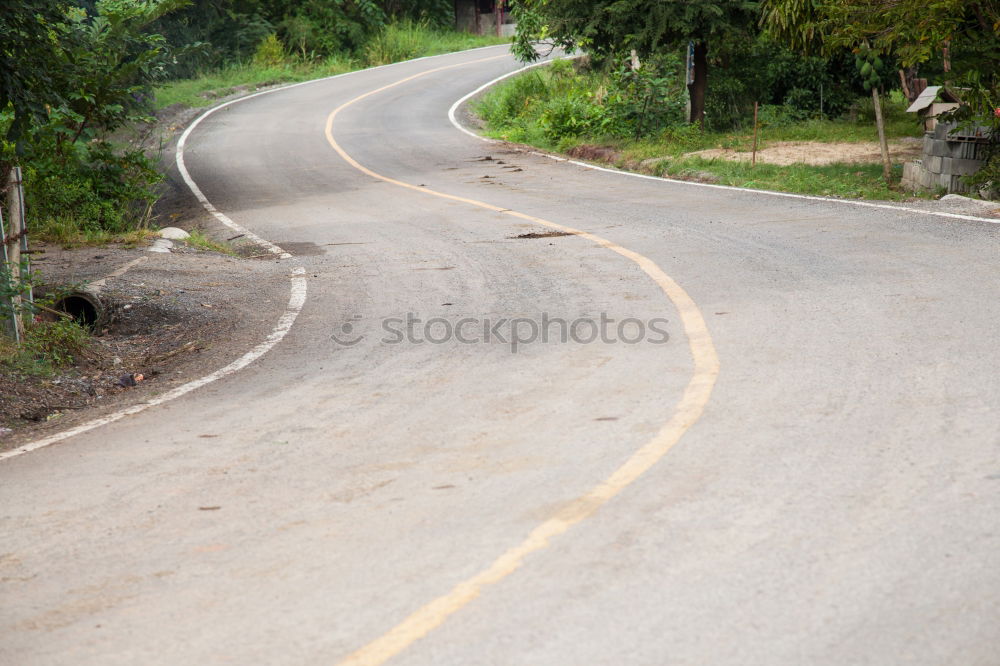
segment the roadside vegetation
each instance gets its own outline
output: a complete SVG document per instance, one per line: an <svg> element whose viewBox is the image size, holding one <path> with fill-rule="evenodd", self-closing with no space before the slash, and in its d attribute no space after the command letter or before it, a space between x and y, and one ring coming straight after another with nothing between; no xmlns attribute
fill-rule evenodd
<svg viewBox="0 0 1000 666"><path fill-rule="evenodd" d="M790 192L857 198L898 199L912 194L895 190L884 181L879 163L851 163L778 165L696 155L703 150L718 149L750 153L753 143L753 119L741 116L737 110L710 106L704 127L688 123L685 114L686 92L682 84L683 69L677 57L669 56L650 61L634 72L625 61L613 67L596 68L589 59L557 61L546 67L534 69L495 87L474 106L477 113L486 121L488 136L600 161L619 167L661 176ZM849 143L877 141L872 100L867 97L825 99L826 109L820 113L818 97L786 91L787 103L760 105L758 121L758 151L785 142ZM913 114L904 113L908 103L899 91L891 91L883 107L888 140L922 136L923 129ZM782 65L781 71L791 79L795 74ZM779 84L793 91L795 80ZM895 164L897 178L902 166ZM807 63L802 77L809 76Z"/></svg>
<svg viewBox="0 0 1000 666"><path fill-rule="evenodd" d="M211 106L219 97L277 84L303 81L340 74L364 68L484 46L509 42L509 38L482 36L442 29L427 22L404 19L389 24L373 35L361 51L354 53L336 53L322 57L312 57L288 50L276 35L269 35L258 47L252 57L244 61L236 61L196 73L193 77L166 81L154 88L156 109L179 103L192 107Z"/></svg>

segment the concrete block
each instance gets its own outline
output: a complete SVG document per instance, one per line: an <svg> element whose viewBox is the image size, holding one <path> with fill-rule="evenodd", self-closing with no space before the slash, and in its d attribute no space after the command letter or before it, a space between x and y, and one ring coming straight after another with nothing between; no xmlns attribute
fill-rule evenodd
<svg viewBox="0 0 1000 666"><path fill-rule="evenodd" d="M968 188L965 184L961 182L961 177L959 176L947 174L940 174L937 176L938 180L934 186L943 188L948 192L955 192L960 193L967 192Z"/></svg>
<svg viewBox="0 0 1000 666"><path fill-rule="evenodd" d="M959 159L951 158L949 166L949 172L953 175L970 175L975 173L983 166L983 162L979 160L969 159Z"/></svg>
<svg viewBox="0 0 1000 666"><path fill-rule="evenodd" d="M924 158L923 163L924 168L933 173L943 173L943 160L952 158L944 158L940 156L931 155Z"/></svg>
<svg viewBox="0 0 1000 666"><path fill-rule="evenodd" d="M934 129L934 138L938 140L943 140L947 139L949 132L956 127L956 123L949 123L939 122Z"/></svg>
<svg viewBox="0 0 1000 666"><path fill-rule="evenodd" d="M928 132L924 134L923 141L923 153L928 155L932 153L934 139L933 132Z"/></svg>
<svg viewBox="0 0 1000 666"><path fill-rule="evenodd" d="M925 153L925 155L940 157L951 157L951 148L947 141L941 140L934 140L929 153Z"/></svg>
<svg viewBox="0 0 1000 666"><path fill-rule="evenodd" d="M963 141L959 142L950 142L952 152L951 157L959 159L980 160L985 160L987 144L982 142L974 141Z"/></svg>
<svg viewBox="0 0 1000 666"><path fill-rule="evenodd" d="M938 185L939 176L923 169L919 174L919 182L920 186L926 189L935 189Z"/></svg>

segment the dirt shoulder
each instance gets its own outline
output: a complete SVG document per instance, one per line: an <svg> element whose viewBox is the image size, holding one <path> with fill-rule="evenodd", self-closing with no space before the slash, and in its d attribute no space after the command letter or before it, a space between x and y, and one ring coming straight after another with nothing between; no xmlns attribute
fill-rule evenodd
<svg viewBox="0 0 1000 666"><path fill-rule="evenodd" d="M122 275L108 278L99 295L105 310L86 351L78 356L76 363L49 376L29 376L0 371L0 429L0 451L150 398L230 363L266 337L289 301L288 263L235 258L210 252L176 248L169 254L149 253L144 248L128 249L110 247L64 250L54 247L39 247L35 265L51 288L93 283L136 259L140 260Z"/></svg>

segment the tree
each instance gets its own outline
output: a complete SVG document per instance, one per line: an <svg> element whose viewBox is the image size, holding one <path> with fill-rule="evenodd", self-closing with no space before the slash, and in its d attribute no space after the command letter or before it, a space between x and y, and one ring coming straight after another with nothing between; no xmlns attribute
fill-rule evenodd
<svg viewBox="0 0 1000 666"><path fill-rule="evenodd" d="M890 167L884 136L875 72L883 57L895 58L904 67L912 67L930 60L940 52L946 76L950 71L955 53L976 54L966 64L968 72L977 83L987 78L995 89L1000 71L1000 2L992 0L844 0L837 2L818 0L763 0L763 22L771 33L804 52L817 47L827 53L837 49L848 49L857 55L860 72L872 91L883 154L884 173L888 181Z"/></svg>
<svg viewBox="0 0 1000 666"><path fill-rule="evenodd" d="M531 44L536 39L549 38L557 45L569 49L583 48L598 56L621 56L635 50L641 59L666 49L686 46L688 42L694 42L694 81L689 86L691 105L690 122L703 123L707 82L709 47L713 40L735 33L753 24L757 3L747 0L701 0L694 2L687 0L520 0L516 6L518 25L516 52L522 59L533 60L538 56Z"/></svg>
<svg viewBox="0 0 1000 666"><path fill-rule="evenodd" d="M53 80L55 73L53 55L58 46L58 26L65 17L65 4L60 0L20 0L5 7L0 17L0 111L10 108L14 116L6 136L8 141L19 142L33 119L45 117L47 106L61 102L58 89Z"/></svg>

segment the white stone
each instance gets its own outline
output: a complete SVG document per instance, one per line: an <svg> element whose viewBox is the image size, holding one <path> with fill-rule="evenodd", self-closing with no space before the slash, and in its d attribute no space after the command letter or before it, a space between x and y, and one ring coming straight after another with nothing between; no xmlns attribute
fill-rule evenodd
<svg viewBox="0 0 1000 666"><path fill-rule="evenodd" d="M190 234L182 229L175 227L166 227L159 230L158 234L161 238L175 240L183 240L188 238Z"/></svg>

